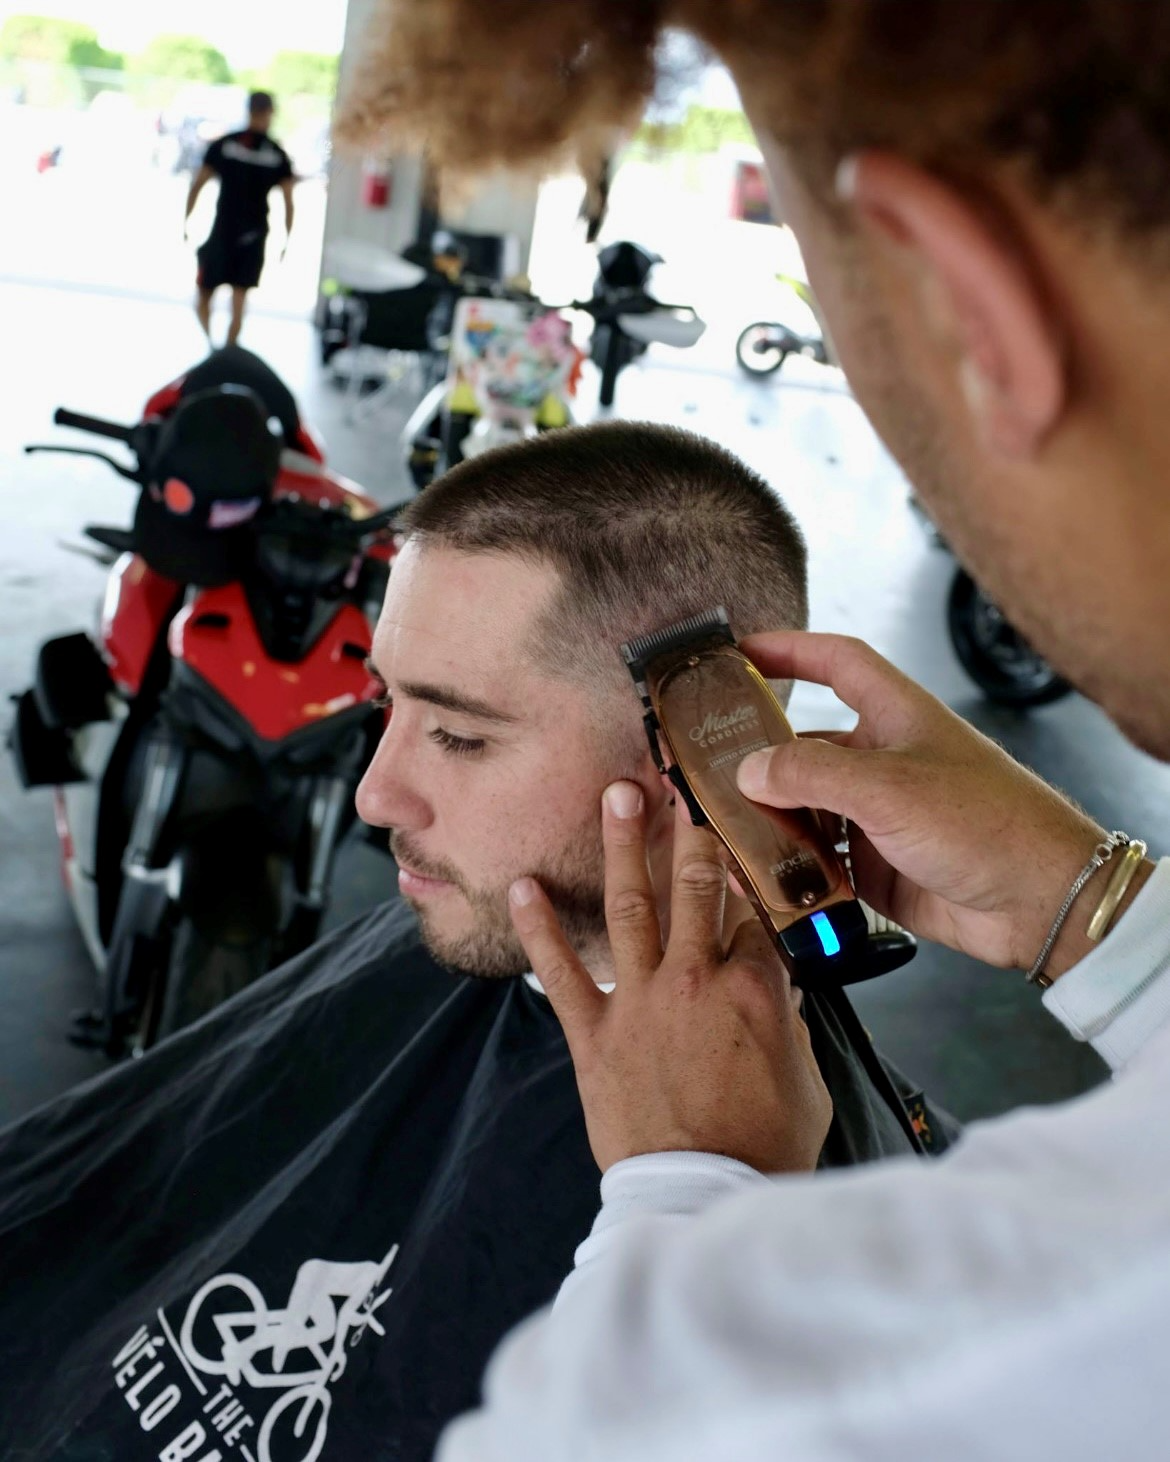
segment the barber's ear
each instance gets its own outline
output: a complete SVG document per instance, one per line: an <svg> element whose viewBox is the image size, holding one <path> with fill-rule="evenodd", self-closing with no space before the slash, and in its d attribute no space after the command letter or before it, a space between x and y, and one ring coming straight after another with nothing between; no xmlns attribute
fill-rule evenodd
<svg viewBox="0 0 1170 1462"><path fill-rule="evenodd" d="M836 180L841 201L854 209L859 225L908 256L928 329L957 348L957 382L977 436L991 455L1022 461L1037 452L1063 413L1068 388L1064 343L1058 320L1035 276L1026 244L953 185L895 154L868 150L845 159Z"/></svg>

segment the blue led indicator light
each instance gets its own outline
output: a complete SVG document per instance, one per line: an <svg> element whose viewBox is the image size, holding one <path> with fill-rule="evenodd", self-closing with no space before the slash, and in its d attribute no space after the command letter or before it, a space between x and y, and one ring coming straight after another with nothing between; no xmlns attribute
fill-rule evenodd
<svg viewBox="0 0 1170 1462"><path fill-rule="evenodd" d="M819 911L811 916L813 926L817 933L823 950L826 956L834 956L840 952L841 946L837 935L826 913Z"/></svg>

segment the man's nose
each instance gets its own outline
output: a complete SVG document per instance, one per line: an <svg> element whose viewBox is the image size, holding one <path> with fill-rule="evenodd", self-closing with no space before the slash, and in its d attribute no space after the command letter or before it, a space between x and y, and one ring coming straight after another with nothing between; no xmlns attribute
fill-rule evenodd
<svg viewBox="0 0 1170 1462"><path fill-rule="evenodd" d="M395 714L388 721L375 753L357 789L355 803L359 817L371 826L417 831L424 829L431 822L431 810L411 776L403 742L406 730L403 718Z"/></svg>

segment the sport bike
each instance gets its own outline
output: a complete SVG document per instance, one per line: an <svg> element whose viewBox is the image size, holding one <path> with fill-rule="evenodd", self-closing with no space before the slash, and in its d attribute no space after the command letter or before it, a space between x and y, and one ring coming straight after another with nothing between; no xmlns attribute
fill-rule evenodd
<svg viewBox="0 0 1170 1462"><path fill-rule="evenodd" d="M260 359L238 348L220 351L151 398L138 424L129 427L60 409L54 421L124 446L129 461L89 448L50 445L27 448L99 457L136 487L138 500L132 528L90 525L84 531L109 573L97 629L49 639L38 652L33 686L17 698L10 744L24 786L52 786L65 885L100 979L97 1006L77 1019L73 1037L116 1054L136 1054L209 1010L315 939L329 899L335 854L355 816L352 797L384 723L365 664L394 549L392 527L398 508L384 509L328 468L288 389Z"/></svg>

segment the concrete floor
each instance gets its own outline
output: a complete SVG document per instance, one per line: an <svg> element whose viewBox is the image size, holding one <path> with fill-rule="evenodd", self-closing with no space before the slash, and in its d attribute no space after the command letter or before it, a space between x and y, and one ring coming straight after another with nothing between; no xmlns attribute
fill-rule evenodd
<svg viewBox="0 0 1170 1462"><path fill-rule="evenodd" d="M673 422L713 436L744 456L782 492L806 529L812 555L813 627L860 634L1039 772L1068 790L1105 822L1145 836L1158 853L1170 845L1170 772L1129 747L1096 709L1077 697L1026 716L989 708L967 682L947 643L942 614L953 563L931 543L907 502L905 485L834 372L792 361L778 381L752 383L709 353L691 358L663 351L628 371L619 382L617 410L622 416ZM0 455L0 585L5 610L0 648L0 696L24 688L40 640L91 623L102 571L59 547L86 521L126 522L131 490L97 463L21 456L20 444L52 435L50 412L58 404L131 420L152 388L200 357L200 335L184 307L115 294L0 281L0 317L5 323ZM913 965L858 993L857 1004L884 1047L957 1114L968 1117L1072 1095L1099 1080L1104 1070L1091 1051L1068 1042L1018 975L992 971L944 951L924 948ZM6 757L0 756L0 1125L103 1066L102 1057L72 1047L63 1038L70 1011L90 1003L93 977L59 880L49 795L20 792ZM316 368L312 330L296 318L256 314L243 339L282 372L329 443L331 462L387 503L405 495L396 434L409 400L357 428L345 423L345 403ZM332 923L392 894L391 866L383 855L357 842L342 855ZM847 724L847 715L824 691L801 686L794 701L794 719L804 727ZM591 373L578 412L586 420L597 412Z"/></svg>

